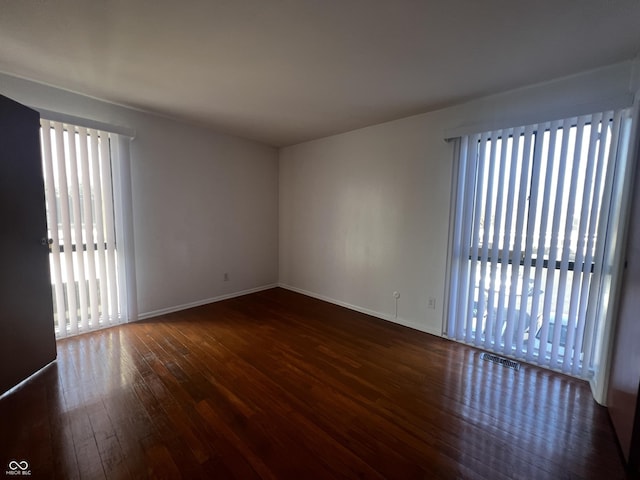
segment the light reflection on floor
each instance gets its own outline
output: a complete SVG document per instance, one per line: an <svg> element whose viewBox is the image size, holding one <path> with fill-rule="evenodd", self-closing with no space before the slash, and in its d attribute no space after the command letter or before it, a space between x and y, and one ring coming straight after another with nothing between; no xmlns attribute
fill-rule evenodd
<svg viewBox="0 0 640 480"><path fill-rule="evenodd" d="M468 440L481 437L472 433L460 436L460 451L473 458L494 458L512 478L535 478L542 475L537 466L522 459L534 458L538 455L554 459L553 463L571 470L571 465L566 465L569 459L574 462L583 447L597 443L596 432L591 429L593 415L600 407L590 397L588 402L576 402L583 395L591 396L587 383L525 364L518 371L481 359L482 352L469 347L465 347L462 362L458 353L451 352L450 361L459 365L459 372L449 368L446 380L446 394L461 401L463 405L456 413L469 421L473 428L480 428L489 433L493 441L477 443ZM581 431L576 431L572 419L580 418ZM518 450L522 451L516 457L512 453Z"/></svg>
<svg viewBox="0 0 640 480"><path fill-rule="evenodd" d="M58 341L58 356L57 361L61 384L63 388L65 400L65 410L71 410L114 393L130 386L139 374L135 369L132 356L137 353L130 351L130 344L123 348L121 340L121 329L117 327ZM92 389L82 388L86 382L90 382Z"/></svg>

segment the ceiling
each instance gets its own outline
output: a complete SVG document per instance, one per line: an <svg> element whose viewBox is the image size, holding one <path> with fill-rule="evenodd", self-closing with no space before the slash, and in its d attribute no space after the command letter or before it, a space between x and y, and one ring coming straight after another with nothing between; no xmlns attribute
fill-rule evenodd
<svg viewBox="0 0 640 480"><path fill-rule="evenodd" d="M538 0L534 2L497 0L139 0L0 0L0 71L132 107L166 115L277 146L289 145L459 103L470 99L634 58L640 50L640 0Z"/></svg>

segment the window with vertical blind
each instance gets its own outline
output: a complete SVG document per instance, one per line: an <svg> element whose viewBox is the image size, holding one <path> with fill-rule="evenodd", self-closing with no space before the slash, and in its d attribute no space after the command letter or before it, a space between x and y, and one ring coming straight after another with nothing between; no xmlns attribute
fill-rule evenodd
<svg viewBox="0 0 640 480"><path fill-rule="evenodd" d="M447 327L446 336L504 355L521 359L585 378L592 374L598 351L598 333L601 327L600 303L604 301L611 249L614 245L615 222L619 215L619 177L624 174L625 154L630 134L630 110L622 109L519 127L484 132L458 138L458 164Z"/></svg>
<svg viewBox="0 0 640 480"><path fill-rule="evenodd" d="M116 239L116 229L112 159L114 152L113 142L117 135L60 122L41 120L41 140L46 199L48 231L50 246L50 265L54 305L54 317L56 336L60 338L120 323L125 320L125 308L122 287L123 264Z"/></svg>

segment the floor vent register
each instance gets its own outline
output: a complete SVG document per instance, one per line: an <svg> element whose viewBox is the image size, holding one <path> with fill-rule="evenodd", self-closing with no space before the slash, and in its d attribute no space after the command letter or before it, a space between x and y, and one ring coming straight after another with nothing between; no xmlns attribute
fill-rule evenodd
<svg viewBox="0 0 640 480"><path fill-rule="evenodd" d="M513 360L488 353L483 353L482 356L483 360L491 361L491 362L500 364L505 367L510 368L516 371L519 371L521 366L519 362Z"/></svg>

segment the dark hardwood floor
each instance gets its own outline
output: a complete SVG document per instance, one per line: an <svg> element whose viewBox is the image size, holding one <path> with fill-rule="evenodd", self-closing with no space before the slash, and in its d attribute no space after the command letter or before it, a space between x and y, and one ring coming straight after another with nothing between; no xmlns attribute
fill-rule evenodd
<svg viewBox="0 0 640 480"><path fill-rule="evenodd" d="M33 478L72 478L297 479L361 478L528 479L625 478L607 411L593 401L587 383L525 365L519 372L482 360L477 350L280 289L272 290L60 341L57 362L17 390L0 400L0 477L12 461L27 461Z"/></svg>

